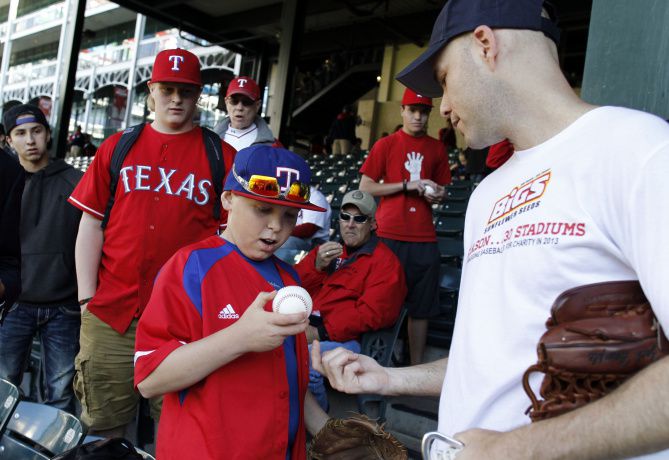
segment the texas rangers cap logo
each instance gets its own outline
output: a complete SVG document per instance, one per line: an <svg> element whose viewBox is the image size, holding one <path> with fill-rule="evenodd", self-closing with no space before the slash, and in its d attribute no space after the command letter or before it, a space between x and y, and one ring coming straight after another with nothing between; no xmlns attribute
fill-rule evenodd
<svg viewBox="0 0 669 460"><path fill-rule="evenodd" d="M150 82L154 83L159 82L167 83L168 82L189 84L202 86L199 57L188 51L183 49L170 49L159 52L155 59Z"/></svg>
<svg viewBox="0 0 669 460"><path fill-rule="evenodd" d="M171 69L171 70L176 71L180 71L179 64L184 61L184 57L180 55L170 55L168 59L168 60L172 61L173 65Z"/></svg>
<svg viewBox="0 0 669 460"><path fill-rule="evenodd" d="M243 88L247 82L249 80L242 78L238 78L237 81L240 88Z"/></svg>

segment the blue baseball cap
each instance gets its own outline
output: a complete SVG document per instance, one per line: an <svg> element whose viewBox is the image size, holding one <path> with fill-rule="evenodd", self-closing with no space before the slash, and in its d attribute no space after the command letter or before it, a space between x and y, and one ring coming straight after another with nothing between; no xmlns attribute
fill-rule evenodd
<svg viewBox="0 0 669 460"><path fill-rule="evenodd" d="M236 154L232 169L228 174L224 187L224 191L230 191L235 194L256 200L279 205L323 212L326 210L309 202L292 201L286 198L283 194L293 183L298 182L308 191L311 178L311 171L305 160L295 153L285 149L263 144L251 146L241 150ZM282 193L281 197L271 197L260 195L251 191L249 186L252 176L263 176L276 179Z"/></svg>
<svg viewBox="0 0 669 460"><path fill-rule="evenodd" d="M482 24L493 28L524 29L541 31L558 45L560 32L556 24L555 8L548 0L448 0L435 22L427 50L423 53L396 76L398 81L420 94L430 97L440 97L444 93L434 74L434 62L440 51L455 37L474 30ZM542 8L546 8L550 18L542 17Z"/></svg>
<svg viewBox="0 0 669 460"><path fill-rule="evenodd" d="M41 124L50 132L50 127L44 113L37 106L26 104L22 104L13 107L6 111L3 116L3 122L7 135L11 135L11 131L18 126L22 124L32 122ZM20 117L25 117L23 118L19 120Z"/></svg>

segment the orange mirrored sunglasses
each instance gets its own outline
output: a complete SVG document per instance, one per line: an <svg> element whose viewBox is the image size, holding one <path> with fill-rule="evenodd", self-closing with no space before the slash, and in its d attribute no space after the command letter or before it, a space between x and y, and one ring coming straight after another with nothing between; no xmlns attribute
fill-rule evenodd
<svg viewBox="0 0 669 460"><path fill-rule="evenodd" d="M233 164L232 172L238 183L247 191L255 195L270 198L277 198L299 203L309 203L310 191L309 185L298 181L293 182L283 193L276 177L260 175L252 175L248 181L244 179L237 174Z"/></svg>

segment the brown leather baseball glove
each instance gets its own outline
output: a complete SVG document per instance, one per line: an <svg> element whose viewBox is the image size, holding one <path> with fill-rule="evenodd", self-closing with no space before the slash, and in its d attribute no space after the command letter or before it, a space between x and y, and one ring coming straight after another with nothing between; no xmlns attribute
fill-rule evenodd
<svg viewBox="0 0 669 460"><path fill-rule="evenodd" d="M309 458L315 460L407 460L408 455L406 450L393 435L384 431L383 426L361 414L357 414L347 419L329 419L325 426L314 436L309 449Z"/></svg>
<svg viewBox="0 0 669 460"><path fill-rule="evenodd" d="M624 281L592 284L568 290L559 296L551 308L551 316L546 324L548 330L541 338L537 347L538 363L530 367L523 376L523 386L532 403L528 411L532 421L542 420L570 411L608 394L641 369L668 354L669 345L638 282L634 281ZM540 390L541 400L536 396L529 385L529 376L536 371L545 374Z"/></svg>

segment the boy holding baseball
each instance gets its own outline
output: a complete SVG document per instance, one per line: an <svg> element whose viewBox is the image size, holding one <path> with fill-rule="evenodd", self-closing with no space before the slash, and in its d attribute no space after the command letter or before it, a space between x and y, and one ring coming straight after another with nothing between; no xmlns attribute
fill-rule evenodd
<svg viewBox="0 0 669 460"><path fill-rule="evenodd" d="M280 460L305 458L305 397L308 379L308 351L304 332L308 322L306 313L284 314L272 313L271 302L280 287L298 284L299 280L292 268L272 255L291 234L300 208L324 211L309 202L310 170L305 161L290 151L259 144L238 152L221 197L223 207L228 213L228 225L221 235L215 235L178 251L163 267L156 280L151 298L137 328L135 363L135 385L145 398L164 394L163 408L158 431L157 457L161 459L224 459L259 458Z"/></svg>

